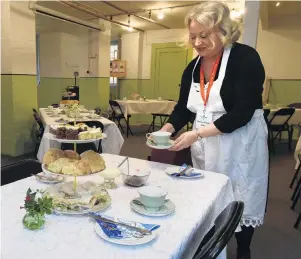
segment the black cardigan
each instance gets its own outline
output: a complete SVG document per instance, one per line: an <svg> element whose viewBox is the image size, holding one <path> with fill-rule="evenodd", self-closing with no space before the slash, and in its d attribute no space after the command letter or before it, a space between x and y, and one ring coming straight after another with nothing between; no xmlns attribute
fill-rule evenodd
<svg viewBox="0 0 301 259"><path fill-rule="evenodd" d="M251 119L256 109L262 109L262 97L263 85L265 78L265 72L260 58L256 50L249 46L235 42L232 47L227 66L225 75L220 92L224 107L227 113L222 116L213 122L218 130L224 133L230 133L241 127L245 126ZM191 120L191 118L194 114L187 109L187 103L190 90L193 68L198 58L191 61L183 72L179 100L167 122L171 123L177 132ZM196 67L194 73L194 81L198 83L200 82L200 61ZM217 79L219 71L219 67L215 78Z"/></svg>

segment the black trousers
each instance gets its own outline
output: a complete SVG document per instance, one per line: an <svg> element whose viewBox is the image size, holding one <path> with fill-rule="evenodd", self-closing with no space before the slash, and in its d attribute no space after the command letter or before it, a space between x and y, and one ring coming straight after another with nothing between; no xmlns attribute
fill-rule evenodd
<svg viewBox="0 0 301 259"><path fill-rule="evenodd" d="M235 235L237 242L237 259L249 259L251 258L250 251L250 247L252 239L254 232L254 228L250 226L251 227L242 226L242 231L240 232L235 233Z"/></svg>

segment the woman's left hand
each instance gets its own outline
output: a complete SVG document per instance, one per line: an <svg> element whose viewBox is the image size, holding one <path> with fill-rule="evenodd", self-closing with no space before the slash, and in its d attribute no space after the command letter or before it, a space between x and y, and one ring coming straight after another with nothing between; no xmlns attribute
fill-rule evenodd
<svg viewBox="0 0 301 259"><path fill-rule="evenodd" d="M190 147L197 139L197 135L195 131L189 131L180 135L175 141L174 146L173 146L168 150L173 151L179 151L186 148Z"/></svg>

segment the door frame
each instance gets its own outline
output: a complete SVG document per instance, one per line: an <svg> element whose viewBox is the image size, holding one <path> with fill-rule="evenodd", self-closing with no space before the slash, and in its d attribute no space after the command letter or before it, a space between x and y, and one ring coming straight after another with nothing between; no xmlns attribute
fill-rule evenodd
<svg viewBox="0 0 301 259"><path fill-rule="evenodd" d="M156 84L156 66L157 60L156 56L157 50L161 49L170 48L180 49L184 50L186 49L187 50L186 61L186 67L192 59L193 55L193 49L190 47L183 47L178 44L179 43L173 42L169 42L171 43L154 43L152 44L151 61L151 84L153 88L154 92L154 96L156 96L157 89Z"/></svg>

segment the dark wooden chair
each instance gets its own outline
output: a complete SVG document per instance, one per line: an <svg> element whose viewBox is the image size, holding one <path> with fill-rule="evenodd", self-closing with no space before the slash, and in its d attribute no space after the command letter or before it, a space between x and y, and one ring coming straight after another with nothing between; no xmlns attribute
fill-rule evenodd
<svg viewBox="0 0 301 259"><path fill-rule="evenodd" d="M32 159L27 159L9 165L3 166L1 168L1 186L20 180L29 177L33 174L37 174L41 172L42 172L41 164L39 161Z"/></svg>
<svg viewBox="0 0 301 259"><path fill-rule="evenodd" d="M126 132L128 138L129 131L133 137L133 133L129 125L129 121L131 117L131 116L129 113L126 118L125 115L122 110L118 102L114 100L109 100L109 103L112 110L112 119L113 121L117 120L118 127L119 127L123 134L124 132L124 130L120 122L121 120L125 120L126 124Z"/></svg>
<svg viewBox="0 0 301 259"><path fill-rule="evenodd" d="M43 136L45 129L40 116L36 109L34 107L33 110L33 116L35 120L38 127L36 131L36 138L35 151L35 158L37 155L37 153Z"/></svg>
<svg viewBox="0 0 301 259"><path fill-rule="evenodd" d="M239 201L234 201L227 206L219 215L216 219L214 225L208 233L201 242L199 247L193 258L194 259L214 259L218 257L218 256L226 246L233 235L241 219L244 208L244 203Z"/></svg>
<svg viewBox="0 0 301 259"><path fill-rule="evenodd" d="M288 133L288 147L291 152L291 145L293 133L293 127L289 126L288 122L293 115L295 111L295 108L282 108L274 113L272 117L269 122L270 131L271 137L270 135L271 141L271 147L274 153L275 151L275 141L279 135L281 141L281 135L284 131ZM273 124L273 122L276 118L280 118L278 117L284 117L284 122L280 124ZM274 136L273 132L276 132L276 135Z"/></svg>

